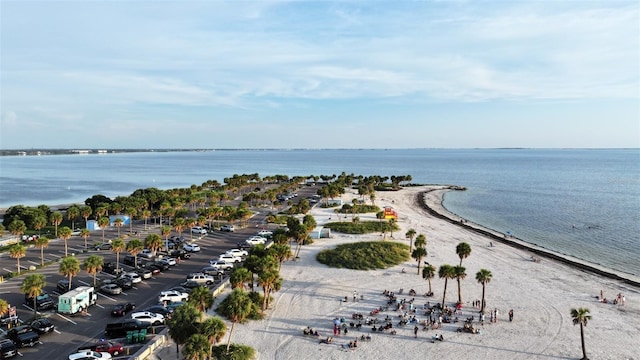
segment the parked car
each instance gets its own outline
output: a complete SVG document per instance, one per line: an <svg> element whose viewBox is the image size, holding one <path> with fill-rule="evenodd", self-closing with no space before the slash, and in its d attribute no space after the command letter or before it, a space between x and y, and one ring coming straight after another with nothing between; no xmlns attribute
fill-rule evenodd
<svg viewBox="0 0 640 360"><path fill-rule="evenodd" d="M144 249L138 254L138 258L145 258L150 259L154 257L153 251L152 251L149 249Z"/></svg>
<svg viewBox="0 0 640 360"><path fill-rule="evenodd" d="M165 323L165 319L163 315L162 315L146 311L142 311L140 312L135 312L131 314L131 319L135 319L153 326L157 326Z"/></svg>
<svg viewBox="0 0 640 360"><path fill-rule="evenodd" d="M107 250L112 250L112 244L110 243L99 243L94 246L94 248L96 251Z"/></svg>
<svg viewBox="0 0 640 360"><path fill-rule="evenodd" d="M170 265L168 261L164 258L163 259L159 259L155 261L152 263L148 263L147 269L148 268L154 267L158 269L159 269L160 272L166 271L170 269Z"/></svg>
<svg viewBox="0 0 640 360"><path fill-rule="evenodd" d="M77 352L89 351L93 351L101 353L108 353L114 357L124 353L124 344L107 340L103 340L93 344L89 344L82 346L77 349Z"/></svg>
<svg viewBox="0 0 640 360"><path fill-rule="evenodd" d="M140 267L151 272L152 275L156 275L160 274L163 270L164 266L159 264L157 264L154 262L149 262Z"/></svg>
<svg viewBox="0 0 640 360"><path fill-rule="evenodd" d="M78 284L74 282L71 283L71 289L69 286L69 280L65 279L64 279L57 281L57 285L56 287L57 291L61 294L63 294L78 287Z"/></svg>
<svg viewBox="0 0 640 360"><path fill-rule="evenodd" d="M190 243L186 243L188 244L183 244L183 250L187 251L188 252L200 252L201 250L201 249L198 244Z"/></svg>
<svg viewBox="0 0 640 360"><path fill-rule="evenodd" d="M234 268L234 263L228 263L222 260L216 259L214 259L209 262L209 266L215 268L219 269L226 272Z"/></svg>
<svg viewBox="0 0 640 360"><path fill-rule="evenodd" d="M8 339L3 339L5 340L0 340L0 359L7 359L16 356L18 352L17 353L17 348L13 342L14 341L12 341Z"/></svg>
<svg viewBox="0 0 640 360"><path fill-rule="evenodd" d="M231 254L222 254L219 256L219 260L229 263L239 263L243 260L241 258Z"/></svg>
<svg viewBox="0 0 640 360"><path fill-rule="evenodd" d="M122 293L122 287L121 289L118 285L111 283L110 284L106 284L100 287L100 291L103 293L113 295L118 295Z"/></svg>
<svg viewBox="0 0 640 360"><path fill-rule="evenodd" d="M267 239L259 236L253 236L246 240L245 241L248 245L253 246L260 244L265 244L267 241Z"/></svg>
<svg viewBox="0 0 640 360"><path fill-rule="evenodd" d="M115 263L108 262L103 265L102 271L109 274L117 276L121 274L122 274L123 270L122 268L116 267Z"/></svg>
<svg viewBox="0 0 640 360"><path fill-rule="evenodd" d="M268 238L273 236L273 232L268 230L260 230L256 235L261 237Z"/></svg>
<svg viewBox="0 0 640 360"><path fill-rule="evenodd" d="M125 256L123 260L123 264L131 266L135 266L137 260L135 256L129 254Z"/></svg>
<svg viewBox="0 0 640 360"><path fill-rule="evenodd" d="M190 281L195 282L201 285L209 285L214 284L215 280L212 276L204 274L205 273L192 273L187 275L186 280L188 282Z"/></svg>
<svg viewBox="0 0 640 360"><path fill-rule="evenodd" d="M182 287L184 286L175 286L167 290L172 291L176 291L178 292L190 294L192 290L193 289Z"/></svg>
<svg viewBox="0 0 640 360"><path fill-rule="evenodd" d="M175 259L172 257L163 257L163 258L156 260L157 265L158 264L163 264L161 265L166 266L166 269L169 269L170 266L175 266L176 264L176 259Z"/></svg>
<svg viewBox="0 0 640 360"><path fill-rule="evenodd" d="M188 280L186 281L181 283L180 285L185 288L189 289L191 291L196 288L201 286L205 286L207 285L198 282L196 281Z"/></svg>
<svg viewBox="0 0 640 360"><path fill-rule="evenodd" d="M222 231L230 232L234 232L235 230L235 229L234 225L224 225L219 229Z"/></svg>
<svg viewBox="0 0 640 360"><path fill-rule="evenodd" d="M47 318L41 318L34 320L30 325L34 332L35 331L37 334L42 335L48 333L53 332L55 328L55 325Z"/></svg>
<svg viewBox="0 0 640 360"><path fill-rule="evenodd" d="M39 343L39 335L28 325L22 325L9 329L6 334L6 338L10 339L15 343L16 347L21 348L27 346L32 347Z"/></svg>
<svg viewBox="0 0 640 360"><path fill-rule="evenodd" d="M124 290L127 290L133 288L133 284L132 280L127 277L119 277L112 281L112 283L114 283L120 287Z"/></svg>
<svg viewBox="0 0 640 360"><path fill-rule="evenodd" d="M111 313L112 316L123 316L127 313L135 309L136 307L135 303L134 303L128 302L130 303L120 303L115 305L112 310Z"/></svg>
<svg viewBox="0 0 640 360"><path fill-rule="evenodd" d="M46 310L54 308L55 304L53 300L47 292L44 292L36 297L35 298L35 304L36 310ZM34 298L27 295L29 294L25 294L25 305L32 307L34 306Z"/></svg>
<svg viewBox="0 0 640 360"><path fill-rule="evenodd" d="M159 296L159 300L157 300L161 303L178 302L183 302L189 299L189 294L176 291L162 291Z"/></svg>
<svg viewBox="0 0 640 360"><path fill-rule="evenodd" d="M76 353L68 355L68 360L95 360L93 359L105 360L112 359L112 355L107 352L85 351L76 352Z"/></svg>
<svg viewBox="0 0 640 360"><path fill-rule="evenodd" d="M220 269L216 267L211 266L207 266L207 267L202 268L201 272L207 275L214 276L219 276L224 274L224 270Z"/></svg>
<svg viewBox="0 0 640 360"><path fill-rule="evenodd" d="M142 280L141 276L138 274L134 272L129 272L122 275L123 279L124 278L130 279L133 284L140 283Z"/></svg>
<svg viewBox="0 0 640 360"><path fill-rule="evenodd" d="M226 251L226 254L234 255L234 256L243 258L247 256L248 256L248 251L241 249L231 249Z"/></svg>
<svg viewBox="0 0 640 360"><path fill-rule="evenodd" d="M207 230L202 227L198 226L191 228L191 232L195 234L200 234L202 235L207 234Z"/></svg>
<svg viewBox="0 0 640 360"><path fill-rule="evenodd" d="M41 236L37 235L22 235L22 241L25 242L29 242L37 240Z"/></svg>
<svg viewBox="0 0 640 360"><path fill-rule="evenodd" d="M184 304L186 303L181 301L180 301L176 301L178 302L168 303L165 306L168 310L172 312L176 310L175 309Z"/></svg>
<svg viewBox="0 0 640 360"><path fill-rule="evenodd" d="M170 309L161 305L154 305L143 310L150 312L158 314L163 315L166 319L170 317L172 312L173 312L173 309Z"/></svg>
<svg viewBox="0 0 640 360"><path fill-rule="evenodd" d="M170 253L170 256L175 259L175 258L179 258L183 260L189 259L191 256L191 254L190 254L183 249L176 249ZM171 265L172 266L176 264Z"/></svg>
<svg viewBox="0 0 640 360"><path fill-rule="evenodd" d="M151 270L144 268L138 268L133 271L137 274L144 280L152 278L153 274Z"/></svg>

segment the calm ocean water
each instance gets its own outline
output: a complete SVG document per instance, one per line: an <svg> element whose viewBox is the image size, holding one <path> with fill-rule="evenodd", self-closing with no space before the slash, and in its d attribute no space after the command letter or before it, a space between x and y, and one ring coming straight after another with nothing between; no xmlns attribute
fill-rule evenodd
<svg viewBox="0 0 640 360"><path fill-rule="evenodd" d="M409 149L404 150L293 150L121 153L113 154L0 157L0 209L19 204L30 205L80 202L96 193L110 196L127 195L139 188L154 187L165 189L201 184L210 179L221 181L236 174L257 173L261 176L280 174L295 175L329 175L344 172L359 175L411 175L414 183L431 184L453 184L467 187L468 191L448 193L444 205L450 210L470 220L502 232L508 231L523 240L624 272L640 276L640 155L640 149L620 150L456 149Z"/></svg>

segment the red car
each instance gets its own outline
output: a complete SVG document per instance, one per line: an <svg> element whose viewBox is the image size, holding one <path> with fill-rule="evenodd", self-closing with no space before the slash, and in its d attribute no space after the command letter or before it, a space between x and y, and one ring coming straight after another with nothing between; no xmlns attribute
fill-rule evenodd
<svg viewBox="0 0 640 360"><path fill-rule="evenodd" d="M83 351L89 350L99 352L107 352L113 356L117 356L120 354L124 353L124 344L115 342L104 340L96 343L92 345L88 345L83 347L78 348L78 352Z"/></svg>

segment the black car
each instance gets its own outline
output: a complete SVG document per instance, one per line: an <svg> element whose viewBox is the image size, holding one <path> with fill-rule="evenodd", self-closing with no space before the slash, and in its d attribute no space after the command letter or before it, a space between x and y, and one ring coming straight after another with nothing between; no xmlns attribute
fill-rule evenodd
<svg viewBox="0 0 640 360"><path fill-rule="evenodd" d="M123 271L122 269L118 267L117 269L116 264L108 262L103 265L102 271L109 274L115 275L117 276L124 272Z"/></svg>
<svg viewBox="0 0 640 360"><path fill-rule="evenodd" d="M10 329L7 333L6 337L11 340L15 343L16 347L21 348L27 346L32 347L39 343L39 335L28 325L22 325Z"/></svg>
<svg viewBox="0 0 640 360"><path fill-rule="evenodd" d="M179 258L183 260L189 259L191 256L192 255L186 252L186 251L182 249L177 249L179 250L173 250L170 254L170 256L175 258Z"/></svg>
<svg viewBox="0 0 640 360"><path fill-rule="evenodd" d="M175 291L185 293L191 293L192 289L193 288L188 288L181 286L177 286L170 288L169 291Z"/></svg>
<svg viewBox="0 0 640 360"><path fill-rule="evenodd" d="M49 294L44 292L35 298L35 304L36 310L46 310L54 308L55 304ZM32 307L34 306L34 298L29 296L25 293L25 305Z"/></svg>
<svg viewBox="0 0 640 360"><path fill-rule="evenodd" d="M161 271L166 271L170 269L170 265L165 262L159 261L155 261L151 266L157 267Z"/></svg>
<svg viewBox="0 0 640 360"><path fill-rule="evenodd" d="M55 328L55 325L47 318L41 318L36 320L31 323L31 327L34 331L40 335L48 333L53 332Z"/></svg>
<svg viewBox="0 0 640 360"><path fill-rule="evenodd" d="M7 359L13 357L17 355L17 349L15 345L12 340L7 339L3 339L5 340L0 340L0 359Z"/></svg>
<svg viewBox="0 0 640 360"><path fill-rule="evenodd" d="M111 312L112 317L113 316L123 316L127 313L135 309L136 307L135 303L121 303L116 305L115 305Z"/></svg>
<svg viewBox="0 0 640 360"><path fill-rule="evenodd" d="M125 265L134 266L136 262L136 257L135 257L132 255L126 255L123 261L123 262Z"/></svg>
<svg viewBox="0 0 640 360"><path fill-rule="evenodd" d="M170 317L170 316L173 311L172 309L169 309L161 305L155 305L142 310L162 315L166 318Z"/></svg>
<svg viewBox="0 0 640 360"><path fill-rule="evenodd" d="M79 285L72 281L71 288L69 286L69 282L67 279L63 279L59 281L58 282L56 288L59 293L63 294L78 287L78 286Z"/></svg>
<svg viewBox="0 0 640 360"><path fill-rule="evenodd" d="M113 283L114 283L124 290L127 290L133 288L133 284L131 280L130 279L121 277L114 280Z"/></svg>

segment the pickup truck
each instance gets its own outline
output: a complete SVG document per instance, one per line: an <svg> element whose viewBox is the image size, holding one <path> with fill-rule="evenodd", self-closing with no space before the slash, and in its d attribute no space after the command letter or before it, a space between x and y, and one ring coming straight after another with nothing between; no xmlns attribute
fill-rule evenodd
<svg viewBox="0 0 640 360"><path fill-rule="evenodd" d="M132 319L127 319L123 321L118 323L110 323L106 325L105 330L105 335L111 337L125 337L128 331L134 331L138 330L147 329L151 326L138 320Z"/></svg>
<svg viewBox="0 0 640 360"><path fill-rule="evenodd" d="M43 293L35 297L35 305L37 310L48 310L54 308L55 304L50 296L47 292L43 292ZM25 293L25 305L32 307L34 306L34 298L29 296Z"/></svg>
<svg viewBox="0 0 640 360"><path fill-rule="evenodd" d="M40 339L38 334L28 325L22 325L11 329L8 331L6 337L11 340L15 343L16 347L21 348L27 346L32 347L39 343Z"/></svg>

